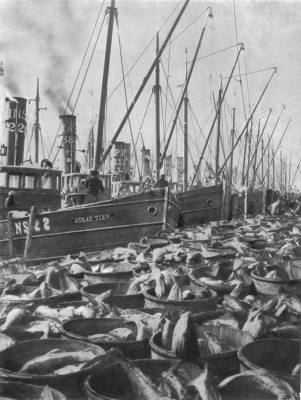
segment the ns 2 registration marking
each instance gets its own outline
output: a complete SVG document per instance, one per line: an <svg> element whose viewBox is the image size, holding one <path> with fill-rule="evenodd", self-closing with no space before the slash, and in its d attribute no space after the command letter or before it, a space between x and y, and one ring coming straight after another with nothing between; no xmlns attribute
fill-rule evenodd
<svg viewBox="0 0 301 400"><path fill-rule="evenodd" d="M34 231L38 233L42 231L49 231L50 229L50 223L49 218L45 217L44 217L40 220L36 219L35 222L34 227ZM14 222L16 235L28 234L28 220L18 222Z"/></svg>

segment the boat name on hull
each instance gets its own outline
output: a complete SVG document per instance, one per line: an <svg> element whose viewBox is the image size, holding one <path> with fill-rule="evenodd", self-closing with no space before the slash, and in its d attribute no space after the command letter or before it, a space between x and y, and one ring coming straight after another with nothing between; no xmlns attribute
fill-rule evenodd
<svg viewBox="0 0 301 400"><path fill-rule="evenodd" d="M106 221L110 219L113 215L107 214L102 214L104 215L99 215L85 216L73 218L71 221L74 223L85 223L102 221Z"/></svg>

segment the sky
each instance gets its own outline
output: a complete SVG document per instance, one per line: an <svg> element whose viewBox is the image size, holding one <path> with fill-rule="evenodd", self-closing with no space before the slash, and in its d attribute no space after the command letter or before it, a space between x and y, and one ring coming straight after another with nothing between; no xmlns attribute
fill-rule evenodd
<svg viewBox="0 0 301 400"><path fill-rule="evenodd" d="M292 164L291 171L293 176L300 158L301 95L300 86L301 52L301 1L225 0L206 1L191 0L161 59L162 117L161 121L162 149L173 118L173 102L180 96L185 76L185 56L190 66L205 19L208 6L212 7L213 19L208 19L201 47L188 89L190 106L189 125L190 171L197 161L212 122L214 113L213 98L217 99L221 76L224 88L237 54L236 42L243 42L245 46L227 93L222 116L222 136L225 155L229 153L229 138L232 121L231 110L236 107L236 130L239 134L271 75L273 66L277 66L277 73L273 78L254 116L253 127L253 137L257 134L258 120L263 125L271 107L272 112L264 137L265 144L281 111L281 117L273 137L273 142L276 147L290 117L291 121L281 148ZM1 121L6 119L4 100L5 96L19 96L31 99L35 97L36 78L40 80L41 107L47 107L47 111L41 111L41 124L44 146L41 150L41 157L47 156L59 129L59 116L63 111L73 86L98 14L103 2L99 0L0 0L0 59L3 63L5 72L0 81ZM106 145L114 134L126 111L126 101L122 80L121 49L124 72L136 65L126 79L127 102L130 103L154 58L155 52L155 37L157 29L162 43L184 0L115 0L118 11L118 25L114 25L108 92L106 131ZM76 102L96 36L94 35L71 99L71 108L76 104L74 112L77 118L78 149L85 149L92 121L97 128L97 122L107 25L105 20L80 94ZM126 124L118 140L131 141L137 139L137 154L142 146L141 135L146 148L155 149L155 111L152 90L155 81L152 75L131 115L130 124ZM179 123L167 152L175 157L183 154L183 134ZM28 139L30 138L34 115L34 102L28 105ZM211 151L205 152L208 163L214 165L215 132L210 142ZM243 143L239 143L234 156L236 166L242 163ZM105 1L95 32L100 28L108 2ZM60 143L57 138L50 159L54 157ZM5 140L4 122L2 124L0 143ZM26 146L26 155L33 154L32 147ZM167 90L166 75L171 90ZM60 153L55 161L60 164ZM301 175L297 173L298 187ZM82 153L76 154L81 162Z"/></svg>

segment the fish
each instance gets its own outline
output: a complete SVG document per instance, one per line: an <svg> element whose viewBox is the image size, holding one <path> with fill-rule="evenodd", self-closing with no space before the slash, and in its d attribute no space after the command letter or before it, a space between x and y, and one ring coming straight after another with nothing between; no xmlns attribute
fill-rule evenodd
<svg viewBox="0 0 301 400"><path fill-rule="evenodd" d="M283 325L277 326L271 329L271 331L267 334L270 336L280 338L285 338L290 339L288 338L297 339L301 339L301 325L296 325L285 323Z"/></svg>
<svg viewBox="0 0 301 400"><path fill-rule="evenodd" d="M145 273L143 274L137 278L134 279L130 284L126 294L128 295L131 294L136 294L141 292L142 284L145 283L146 283L150 276L150 273Z"/></svg>
<svg viewBox="0 0 301 400"><path fill-rule="evenodd" d="M284 302L290 312L297 315L301 314L301 302L298 297L297 297L293 295L288 295L284 300Z"/></svg>
<svg viewBox="0 0 301 400"><path fill-rule="evenodd" d="M156 279L155 292L156 297L161 298L165 296L166 294L166 288L164 280L164 277L161 275Z"/></svg>
<svg viewBox="0 0 301 400"><path fill-rule="evenodd" d="M114 355L118 360L120 365L128 377L132 384L132 388L134 397L131 396L131 399L140 400L171 400L170 397L166 397L162 396L162 394L157 388L153 381L142 372L140 368L136 367L132 361L124 357L122 353L116 349L114 351Z"/></svg>
<svg viewBox="0 0 301 400"><path fill-rule="evenodd" d="M81 364L71 365L67 365L54 371L54 374L57 375L64 375L76 372L82 369L84 363L79 363ZM1 397L0 399L1 400Z"/></svg>
<svg viewBox="0 0 301 400"><path fill-rule="evenodd" d="M109 343L116 343L118 342L118 338L112 335L104 333L97 333L99 334L88 335L87 338L92 341L94 342L98 342L100 343L104 342Z"/></svg>
<svg viewBox="0 0 301 400"><path fill-rule="evenodd" d="M182 292L177 282L174 282L173 286L172 286L167 298L167 300L180 301L182 300Z"/></svg>
<svg viewBox="0 0 301 400"><path fill-rule="evenodd" d="M237 311L244 311L247 309L247 305L245 305L245 303L236 299L235 299L232 297L225 295L224 298L223 303L224 305L232 310Z"/></svg>
<svg viewBox="0 0 301 400"><path fill-rule="evenodd" d="M300 375L301 371L301 365L299 362L293 369L291 375L296 376Z"/></svg>
<svg viewBox="0 0 301 400"><path fill-rule="evenodd" d="M1 332L5 332L9 330L10 328L18 323L22 322L29 318L29 313L26 309L20 308L17 308L13 309L7 314L6 319L4 323L1 328Z"/></svg>
<svg viewBox="0 0 301 400"><path fill-rule="evenodd" d="M69 352L58 350L49 352L45 354L34 358L26 362L22 367L19 372L25 373L40 374L50 374L54 372L54 371L67 365L71 365L83 363L88 361L92 359L97 356L89 349L79 351Z"/></svg>
<svg viewBox="0 0 301 400"><path fill-rule="evenodd" d="M194 323L193 323L191 314L189 311L182 314L176 324L174 330L172 340L172 350L178 358L188 361L198 360L199 356L199 350L196 331Z"/></svg>
<svg viewBox="0 0 301 400"><path fill-rule="evenodd" d="M189 382L188 386L192 386L196 389L200 396L202 400L222 400L222 398L218 388L212 383L210 377L208 369L208 364L206 363L202 372L199 376L190 382Z"/></svg>
<svg viewBox="0 0 301 400"><path fill-rule="evenodd" d="M136 336L131 329L127 328L116 328L108 332L108 334L118 339L118 341L132 341L136 339Z"/></svg>
<svg viewBox="0 0 301 400"><path fill-rule="evenodd" d="M247 332L255 339L257 338L265 332L265 326L264 322L260 317L260 316L262 312L261 310L251 310L249 313L247 320L243 326L241 331Z"/></svg>
<svg viewBox="0 0 301 400"><path fill-rule="evenodd" d="M168 349L168 350L171 349L173 332L175 327L175 324L166 316L165 315L163 322L161 338L161 340L163 348Z"/></svg>
<svg viewBox="0 0 301 400"><path fill-rule="evenodd" d="M44 317L56 320L59 320L60 318L60 312L58 309L47 307L49 306L41 305L36 308L34 312L34 315L40 317Z"/></svg>
<svg viewBox="0 0 301 400"><path fill-rule="evenodd" d="M224 351L222 347L220 339L216 336L208 332L205 332L203 333L207 343L206 343L209 350L210 354L219 354L223 352Z"/></svg>
<svg viewBox="0 0 301 400"><path fill-rule="evenodd" d="M164 371L161 373L160 380L160 391L169 398L171 399L178 400L186 399L188 400L187 395L187 391L185 387L181 381L172 371L172 369L167 370L169 371Z"/></svg>
<svg viewBox="0 0 301 400"><path fill-rule="evenodd" d="M152 336L152 332L150 328L148 327L147 323L142 320L138 320L136 324L137 326L137 330L136 341L141 341L147 339L148 339Z"/></svg>

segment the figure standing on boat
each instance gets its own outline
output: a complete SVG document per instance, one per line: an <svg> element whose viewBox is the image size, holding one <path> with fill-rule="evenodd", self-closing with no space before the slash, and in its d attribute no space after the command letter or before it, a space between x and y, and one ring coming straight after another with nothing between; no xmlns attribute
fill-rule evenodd
<svg viewBox="0 0 301 400"><path fill-rule="evenodd" d="M160 177L160 179L156 182L155 186L158 188L164 188L168 187L168 183L166 179L165 180L165 176L163 173Z"/></svg>
<svg viewBox="0 0 301 400"><path fill-rule="evenodd" d="M90 172L90 176L88 177L86 182L87 192L85 199L85 204L93 203L98 201L99 199L99 194L103 192L104 192L104 186L102 181L99 177L99 174L97 170L91 170Z"/></svg>
<svg viewBox="0 0 301 400"><path fill-rule="evenodd" d="M5 200L4 207L4 213L6 218L9 211L19 210L17 206L15 198L16 194L16 192L14 191L10 191L9 190L8 195Z"/></svg>

